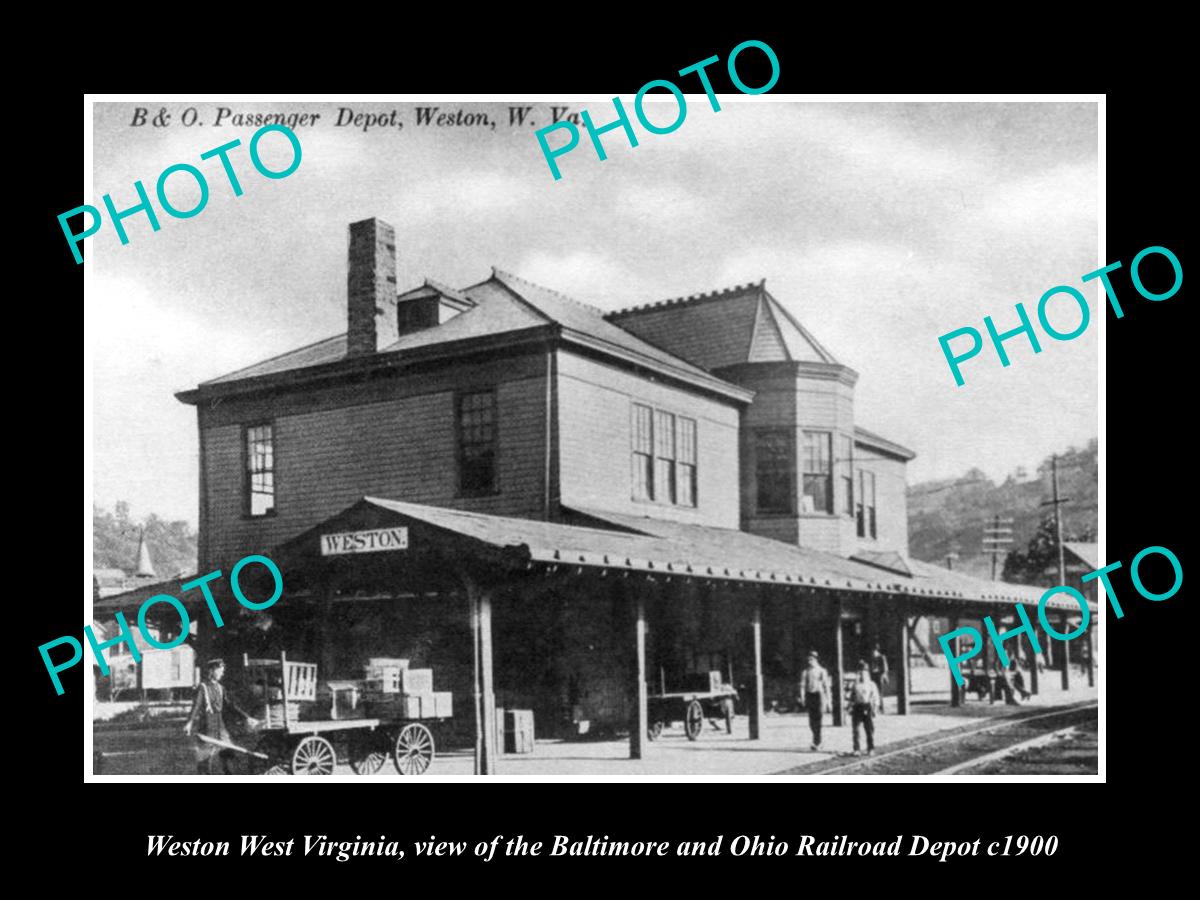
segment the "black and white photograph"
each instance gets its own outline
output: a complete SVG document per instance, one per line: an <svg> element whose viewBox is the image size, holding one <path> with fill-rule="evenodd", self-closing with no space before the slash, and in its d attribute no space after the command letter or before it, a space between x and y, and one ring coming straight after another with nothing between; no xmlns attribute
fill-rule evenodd
<svg viewBox="0 0 1200 900"><path fill-rule="evenodd" d="M720 93L720 108L687 86L678 100L662 90L617 110L611 98L464 98L94 99L90 140L92 233L63 247L83 250L90 363L91 636L81 636L91 780L237 778L655 780L854 776L1044 776L1073 782L1102 779L1103 590L1100 335L1107 303L1100 280L1104 180L1099 97L870 100ZM1141 264L1146 286L1166 291L1171 266L1161 257ZM71 654L65 644L45 652L50 676Z"/></svg>

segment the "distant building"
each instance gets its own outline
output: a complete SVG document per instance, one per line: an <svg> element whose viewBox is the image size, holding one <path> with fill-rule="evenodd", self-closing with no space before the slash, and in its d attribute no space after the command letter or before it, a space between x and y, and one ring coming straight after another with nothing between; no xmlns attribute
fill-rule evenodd
<svg viewBox="0 0 1200 900"><path fill-rule="evenodd" d="M135 621L129 623L142 658L140 663L134 661L131 651L125 643L118 643L102 651L111 673L106 677L101 674L98 666L93 667L95 678L95 697L118 700L170 695L173 691L192 687L196 680L195 651L188 643L166 651L151 647L137 629ZM157 577L144 531L140 535L136 566L131 574L119 569L98 569L93 572L94 599L121 597L131 592L144 594L147 587L162 588L152 593L170 593L178 590L178 583L154 583ZM116 626L93 621L92 626L97 639L102 642L117 635ZM166 632L159 626L149 623L148 628L155 639L167 642Z"/></svg>

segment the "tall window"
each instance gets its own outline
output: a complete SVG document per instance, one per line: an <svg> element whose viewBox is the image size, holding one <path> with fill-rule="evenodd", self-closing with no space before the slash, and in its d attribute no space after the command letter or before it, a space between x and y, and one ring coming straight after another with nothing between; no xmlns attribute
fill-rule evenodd
<svg viewBox="0 0 1200 900"><path fill-rule="evenodd" d="M496 429L495 392L490 390L460 394L458 399L459 477L460 494L464 496L475 496L493 493L497 491L496 454L497 438Z"/></svg>
<svg viewBox="0 0 1200 900"><path fill-rule="evenodd" d="M840 448L836 462L840 476L843 508L845 515L855 517L854 486L853 453L854 443L853 438L844 435L839 437L839 444Z"/></svg>
<svg viewBox="0 0 1200 900"><path fill-rule="evenodd" d="M832 435L828 432L804 431L804 448L803 491L802 512L832 513L834 509L832 491L831 445Z"/></svg>
<svg viewBox="0 0 1200 900"><path fill-rule="evenodd" d="M675 416L661 410L654 410L654 499L659 502L674 504L676 500L675 467Z"/></svg>
<svg viewBox="0 0 1200 900"><path fill-rule="evenodd" d="M859 469L859 486L858 501L856 506L857 532L859 537L877 538L876 495L876 478L875 473Z"/></svg>
<svg viewBox="0 0 1200 900"><path fill-rule="evenodd" d="M637 403L632 405L631 436L631 478L633 499L694 507L697 502L697 436L695 420Z"/></svg>
<svg viewBox="0 0 1200 900"><path fill-rule="evenodd" d="M697 506L697 469L696 420L679 416L677 420L677 487L676 492L677 504L685 506Z"/></svg>
<svg viewBox="0 0 1200 900"><path fill-rule="evenodd" d="M246 511L251 516L262 516L274 514L275 504L274 463L273 454L273 428L270 423L246 427L245 432L247 453L246 492Z"/></svg>
<svg viewBox="0 0 1200 900"><path fill-rule="evenodd" d="M654 475L653 466L653 412L650 407L634 403L632 410L632 493L635 500L653 500L653 486Z"/></svg>
<svg viewBox="0 0 1200 900"><path fill-rule="evenodd" d="M795 431L784 428L762 428L754 431L757 508L758 513L792 513L794 509L795 483Z"/></svg>

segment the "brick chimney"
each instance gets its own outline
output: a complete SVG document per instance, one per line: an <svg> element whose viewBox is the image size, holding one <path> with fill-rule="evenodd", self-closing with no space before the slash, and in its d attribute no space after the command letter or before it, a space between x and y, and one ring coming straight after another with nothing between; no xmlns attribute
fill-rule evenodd
<svg viewBox="0 0 1200 900"><path fill-rule="evenodd" d="M349 225L348 307L348 356L362 356L378 352L396 341L398 337L395 237L393 227L379 219L371 218Z"/></svg>

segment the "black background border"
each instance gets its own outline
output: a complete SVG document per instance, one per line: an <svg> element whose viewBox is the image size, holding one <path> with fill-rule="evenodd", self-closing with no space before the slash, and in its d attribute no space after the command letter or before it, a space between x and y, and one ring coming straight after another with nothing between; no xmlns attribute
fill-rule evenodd
<svg viewBox="0 0 1200 900"><path fill-rule="evenodd" d="M1138 298L1128 279L1129 260L1146 245L1166 245L1187 268L1182 219L1185 143L1173 135L1179 107L1168 91L1129 91L1107 94L1107 260L1125 263L1114 279L1127 315L1119 321L1107 311L1107 432L1100 437L1107 457L1107 559L1126 563L1114 579L1127 616L1107 621L1107 784L1015 783L996 784L862 783L390 784L376 788L223 786L218 791L185 784L82 784L82 678L66 678L67 696L54 696L35 646L49 635L79 634L78 580L65 584L47 542L64 530L57 497L16 476L16 504L40 539L14 562L12 603L29 593L36 600L30 635L19 632L13 663L21 683L13 796L30 791L20 856L49 876L67 860L120 889L132 863L148 888L197 874L304 881L305 886L346 884L345 875L391 874L394 886L423 875L473 879L481 867L529 873L519 881L491 884L533 889L529 874L542 874L545 890L622 889L628 882L584 880L588 874L682 878L669 889L702 890L729 879L752 888L757 873L820 877L920 869L920 889L938 889L938 877L968 872L1054 873L1073 878L1103 866L1107 853L1168 855L1182 836L1159 822L1174 811L1175 777L1189 754L1182 728L1188 717L1186 590L1157 605L1136 597L1128 580L1128 563L1139 550L1153 543L1171 548L1189 571L1182 521L1189 485L1188 407L1187 286L1165 303ZM356 861L146 858L147 833L234 840L242 833L270 833L276 840L306 834L408 841L431 835L474 842L499 834L531 837L606 835L621 840L711 840L715 834L773 836L794 843L799 834L874 840L921 833L935 840L994 840L1008 834L1058 834L1061 848L1053 859L893 859L748 858L623 860L546 858L534 869L527 859ZM881 79L820 71L807 57L813 36L748 29L743 34L697 39L628 38L615 54L611 42L573 35L567 45L514 54L509 46L456 50L457 66L430 68L445 46L411 47L387 76L341 80L342 92L598 92L631 96L643 83L753 37L769 42L782 62L776 93L863 90L944 91L946 78ZM11 327L39 329L53 344L10 342L16 387L10 408L24 427L12 435L55 434L69 417L51 415L48 392L66 384L69 312L82 294L82 267L75 266L54 217L83 202L78 158L81 92L44 95L37 150L23 163L21 227L33 227L33 240L16 242L41 261L17 294ZM956 72L952 91L1045 90L1046 84L968 83ZM330 88L309 78L272 87L289 92ZM1098 77L1060 89L1101 91L1106 78Z"/></svg>

